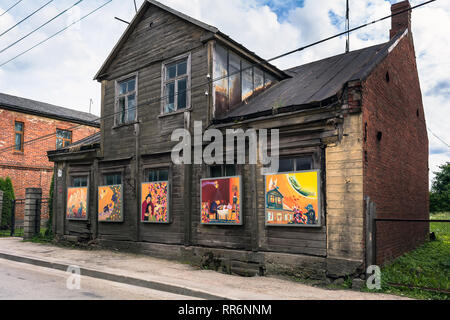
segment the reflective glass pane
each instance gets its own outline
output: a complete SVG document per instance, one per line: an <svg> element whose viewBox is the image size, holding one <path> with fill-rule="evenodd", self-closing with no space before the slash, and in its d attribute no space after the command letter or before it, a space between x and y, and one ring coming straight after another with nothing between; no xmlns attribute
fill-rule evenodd
<svg viewBox="0 0 450 320"><path fill-rule="evenodd" d="M129 80L128 84L128 88L127 92L131 92L135 90L136 84L136 80L134 79L130 79L132 80Z"/></svg>
<svg viewBox="0 0 450 320"><path fill-rule="evenodd" d="M168 181L169 177L169 173L168 170L160 170L159 173L159 181Z"/></svg>
<svg viewBox="0 0 450 320"><path fill-rule="evenodd" d="M178 110L183 109L185 109L187 106L187 78L180 80L178 80L178 95L177 97L178 101L177 108Z"/></svg>
<svg viewBox="0 0 450 320"><path fill-rule="evenodd" d="M128 96L128 101L127 120L128 122L132 122L135 121L136 109L136 101L134 93L133 95Z"/></svg>
<svg viewBox="0 0 450 320"><path fill-rule="evenodd" d="M181 76L187 74L187 61L182 61L184 62L180 62L177 66L177 76Z"/></svg>
<svg viewBox="0 0 450 320"><path fill-rule="evenodd" d="M215 47L214 58L213 81L214 79L215 104L216 116L224 114L228 109L228 77L228 53L226 49L221 46L216 44Z"/></svg>
<svg viewBox="0 0 450 320"><path fill-rule="evenodd" d="M211 177L214 178L221 177L223 176L222 171L222 166L212 166L210 169L211 173Z"/></svg>
<svg viewBox="0 0 450 320"><path fill-rule="evenodd" d="M250 64L244 61L243 60L242 67L242 100L248 99L253 93L253 69Z"/></svg>
<svg viewBox="0 0 450 320"><path fill-rule="evenodd" d="M15 131L21 131L22 133L23 129L23 123L19 122L16 122L15 125Z"/></svg>
<svg viewBox="0 0 450 320"><path fill-rule="evenodd" d="M240 62L240 58L236 55L230 52L229 55L229 99L230 109L237 105L242 101L241 86Z"/></svg>
<svg viewBox="0 0 450 320"><path fill-rule="evenodd" d="M154 182L158 181L158 171L156 170L150 170L148 176L148 182Z"/></svg>
<svg viewBox="0 0 450 320"><path fill-rule="evenodd" d="M57 139L56 142L56 148L59 149L63 148L63 140L61 139Z"/></svg>
<svg viewBox="0 0 450 320"><path fill-rule="evenodd" d="M166 70L167 70L166 73L166 80L172 79L176 77L177 71L177 65L171 65L173 66L168 66Z"/></svg>
<svg viewBox="0 0 450 320"><path fill-rule="evenodd" d="M125 121L126 109L125 98L123 97L119 99L119 105L120 119L120 123L124 123Z"/></svg>
<svg viewBox="0 0 450 320"><path fill-rule="evenodd" d="M237 175L236 174L236 166L234 165L226 165L225 168L225 176L229 177Z"/></svg>
<svg viewBox="0 0 450 320"><path fill-rule="evenodd" d="M119 95L125 94L127 91L127 82L121 82L119 85Z"/></svg>
<svg viewBox="0 0 450 320"><path fill-rule="evenodd" d="M63 144L65 148L66 147L68 146L72 143L71 142L70 140L65 140Z"/></svg>
<svg viewBox="0 0 450 320"><path fill-rule="evenodd" d="M166 97L166 105L165 112L167 113L175 111L175 83L173 82L166 85L165 93Z"/></svg>
<svg viewBox="0 0 450 320"><path fill-rule="evenodd" d="M254 87L255 93L263 89L264 87L264 75L263 71L258 68L255 67L254 70Z"/></svg>
<svg viewBox="0 0 450 320"><path fill-rule="evenodd" d="M305 158L300 158L296 159L296 171L309 170L313 169L312 168L312 158L310 157L303 157Z"/></svg>
<svg viewBox="0 0 450 320"><path fill-rule="evenodd" d="M279 162L279 172L291 172L295 171L294 165L294 161L291 159L280 159Z"/></svg>
<svg viewBox="0 0 450 320"><path fill-rule="evenodd" d="M20 134L15 134L15 150L20 151L22 150L22 135Z"/></svg>
<svg viewBox="0 0 450 320"><path fill-rule="evenodd" d="M265 87L267 87L271 85L275 82L275 80L270 74L266 73L265 74Z"/></svg>

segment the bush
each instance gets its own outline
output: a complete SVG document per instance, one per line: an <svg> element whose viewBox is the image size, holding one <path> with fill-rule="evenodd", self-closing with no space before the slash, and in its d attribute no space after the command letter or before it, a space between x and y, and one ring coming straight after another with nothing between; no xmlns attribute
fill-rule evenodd
<svg viewBox="0 0 450 320"><path fill-rule="evenodd" d="M435 173L436 176L433 182L432 189L430 193L430 210L432 213L439 212L446 212L450 211L450 162L448 162L440 167L440 171Z"/></svg>
<svg viewBox="0 0 450 320"><path fill-rule="evenodd" d="M14 191L11 179L8 177L5 179L0 178L0 188L3 192L3 198L2 217L1 222L0 229L9 229L11 225L11 220L12 202L15 198Z"/></svg>

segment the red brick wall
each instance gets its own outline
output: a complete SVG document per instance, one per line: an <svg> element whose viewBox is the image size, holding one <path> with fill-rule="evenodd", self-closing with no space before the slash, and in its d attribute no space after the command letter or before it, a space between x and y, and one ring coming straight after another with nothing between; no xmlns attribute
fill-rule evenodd
<svg viewBox="0 0 450 320"><path fill-rule="evenodd" d="M16 199L25 199L25 188L42 188L43 198L48 198L50 185L53 172L53 163L49 162L47 156L47 150L56 150L56 135L53 135L47 139L24 145L24 151L23 153L10 150L0 153L0 178L10 177L13 183ZM15 144L15 121L19 121L24 123L24 142L32 140L48 134L55 134L57 129L69 129L79 124L10 111L4 109L0 109L0 150ZM100 129L87 126L82 126L72 131L72 142L75 142L95 133ZM18 218L20 220L23 214L23 211Z"/></svg>
<svg viewBox="0 0 450 320"><path fill-rule="evenodd" d="M376 203L377 218L410 218L429 219L428 139L421 93L416 64L412 35L408 34L391 53L374 71L363 84L363 131L367 127L367 132L364 144L364 195L369 197ZM425 223L379 222L377 226L377 263L381 264L393 259L425 242L429 229ZM381 142L377 136L380 131L381 135ZM389 83L385 76L389 73Z"/></svg>

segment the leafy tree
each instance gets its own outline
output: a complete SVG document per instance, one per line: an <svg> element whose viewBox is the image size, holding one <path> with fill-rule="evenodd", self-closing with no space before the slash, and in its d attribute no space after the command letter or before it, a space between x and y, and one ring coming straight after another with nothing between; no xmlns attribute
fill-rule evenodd
<svg viewBox="0 0 450 320"><path fill-rule="evenodd" d="M2 217L1 222L0 229L7 229L10 227L11 223L12 199L14 201L15 197L13 186L11 179L8 177L5 179L0 178L0 188L3 192L3 198Z"/></svg>
<svg viewBox="0 0 450 320"><path fill-rule="evenodd" d="M49 205L48 203L49 211L49 218L47 222L47 228L45 234L47 236L51 236L52 234L52 228L53 210L53 204L54 186L54 175L53 175L50 187L49 196Z"/></svg>
<svg viewBox="0 0 450 320"><path fill-rule="evenodd" d="M450 212L450 162L448 162L440 167L440 171L435 173L436 176L434 180L432 185L432 189L430 193L430 212Z"/></svg>

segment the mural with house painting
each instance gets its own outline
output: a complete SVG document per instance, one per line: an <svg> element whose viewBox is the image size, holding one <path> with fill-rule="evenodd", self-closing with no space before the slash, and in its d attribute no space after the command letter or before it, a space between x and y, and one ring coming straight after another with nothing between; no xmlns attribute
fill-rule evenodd
<svg viewBox="0 0 450 320"><path fill-rule="evenodd" d="M319 171L302 172L270 175L265 176L266 182L265 192L266 198L266 224L277 226L316 226L320 225L319 197Z"/></svg>

